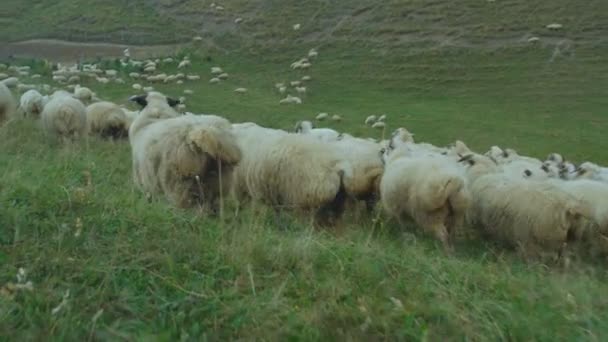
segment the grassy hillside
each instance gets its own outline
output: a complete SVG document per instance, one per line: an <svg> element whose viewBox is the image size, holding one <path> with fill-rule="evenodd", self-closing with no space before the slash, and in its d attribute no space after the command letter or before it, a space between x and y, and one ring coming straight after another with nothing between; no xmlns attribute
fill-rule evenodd
<svg viewBox="0 0 608 342"><path fill-rule="evenodd" d="M223 340L232 339L307 340L605 340L608 336L607 274L605 260L574 260L569 269L522 262L515 254L473 236L457 240L455 256L446 257L430 238L411 227L408 232L385 219L350 213L339 229L313 230L308 222L286 216L281 227L264 207L233 213L231 206L223 220L189 211L172 209L162 200L149 202L132 184L129 143L94 139L64 147L44 137L37 121L15 120L0 126L0 340ZM608 72L604 1L540 1L534 5L523 1L318 1L229 1L221 14L209 9L210 1L89 1L5 1L1 7L0 41L39 37L157 43L203 34L206 44L175 53L192 55L193 65L187 73L200 74L203 80L179 85L153 84L156 89L178 98L186 88L195 92L185 100L190 112L220 114L235 122L253 121L267 126L290 129L298 119L312 119L319 111L342 115L344 122L320 124L360 136L379 137L402 125L422 140L443 146L459 138L481 153L496 143L541 158L556 150L576 162L589 160L608 165L607 142ZM313 76L302 106L280 106L274 83L298 79L305 74ZM124 105L134 92L124 70L128 83L101 85L93 81L82 81L102 97ZM307 73L292 71L288 65L313 47L321 53ZM387 114L387 132L372 130L362 123L368 114ZM50 83L50 70L37 61L7 61L32 65L42 80L22 79L25 83ZM207 83L211 66L221 66L231 77L217 86ZM14 290L19 268L24 268L33 290ZM550 22L563 23L564 29L553 33L543 28ZM542 36L539 44L527 44L527 34ZM176 65L162 65L162 72L176 73ZM304 25L298 33L289 28L297 21ZM233 89L246 86L248 93L238 96ZM233 25L234 17L244 17L241 27ZM103 62L108 68L116 68L113 61Z"/></svg>
<svg viewBox="0 0 608 342"><path fill-rule="evenodd" d="M223 2L208 0L140 0L130 1L108 0L5 0L0 11L0 22L4 28L0 33L0 41L15 41L32 38L56 38L77 41L108 41L136 44L145 44L189 41L193 35L201 35L211 44L227 49L272 47L289 45L294 42L313 42L318 45L359 43L369 47L413 47L476 46L491 47L510 46L522 43L530 36L542 36L553 44L565 39L579 45L591 45L606 44L605 25L608 20L608 2L601 0L589 0L583 4L575 0L538 1L506 0L497 1L471 0L448 1L440 0L399 0L377 1L358 0L338 1L316 0L232 0ZM552 31L545 27L552 23L561 23L564 29ZM298 22L303 26L299 32L294 32L291 27ZM213 2L224 7L221 11L210 7ZM238 16L244 21L238 25L233 22Z"/></svg>

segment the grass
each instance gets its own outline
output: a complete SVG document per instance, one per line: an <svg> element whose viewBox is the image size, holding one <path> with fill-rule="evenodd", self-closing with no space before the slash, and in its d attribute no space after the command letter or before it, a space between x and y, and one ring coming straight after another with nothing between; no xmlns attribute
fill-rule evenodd
<svg viewBox="0 0 608 342"><path fill-rule="evenodd" d="M605 340L608 336L606 264L580 261L567 270L522 262L515 254L475 238L458 240L454 257L446 257L431 238L417 232L405 231L385 220L349 214L342 230L313 230L308 222L288 217L288 228L278 228L265 208L250 208L221 220L171 208L163 200L148 202L132 184L129 143L94 139L65 147L45 139L36 121L19 120L0 126L0 340L217 340L240 339L301 340ZM418 140L444 145L459 138L480 152L495 144L541 158L556 150L576 162L590 160L607 165L605 138L608 79L607 47L593 43L604 12L598 6L590 10L576 2L560 1L554 7L544 1L528 12L519 1L496 1L497 10L487 9L484 1L434 2L413 12L420 1L390 2L359 13L362 22L347 21L319 42L325 44L309 75L313 76L302 106L281 106L273 83L293 80L305 74L289 70L289 64L320 43L311 40L317 29L329 27L343 12L332 2L310 2L308 6L280 7L271 1L226 2L226 10L250 14L247 34L262 40L274 37L278 40L255 49L256 39L238 50L190 49L194 67L187 72L201 75L203 81L153 87L177 98L188 88L196 93L186 99L189 112L220 114L235 122L250 121L290 130L297 120L314 118L319 111L342 115L343 122L321 124L361 136L381 137L383 133L362 125L368 114L388 114L388 131L403 125L415 133ZM568 52L555 57L555 46L526 44L490 49L448 47L439 49L419 43L394 48L393 38L414 30L434 33L460 26L467 41L503 41L551 20L565 23L565 36L582 41ZM12 26L0 36L32 37L73 27L72 21L56 27L61 15L55 13L37 27ZM134 93L129 83L104 85L83 81L103 98L123 104ZM141 1L142 14L164 8L168 16L207 10L208 4L187 7L189 0L172 6L156 7ZM299 12L312 26L303 25L303 37L288 45L284 28ZM11 17L20 11L41 15L44 1L28 7L11 0L3 8ZM124 10L104 2L91 4L96 22L107 22L111 12ZM220 65L231 77L217 86L207 83L210 67ZM33 290L14 290L19 268L24 268ZM45 75L40 82L50 83L50 70L38 61L18 61ZM113 30L111 20L106 26L80 25L87 34ZM155 20L129 21L147 33ZM354 0L343 6L347 11L365 5ZM239 86L250 89L242 97L232 91ZM46 11L58 11L66 1L60 0ZM163 72L175 73L175 65L164 65ZM182 32L169 24L166 35ZM184 19L184 33L195 23ZM265 27L260 21L267 16L274 18ZM67 5L63 17L77 10ZM226 35L227 46L238 41ZM126 19L115 16L119 27Z"/></svg>

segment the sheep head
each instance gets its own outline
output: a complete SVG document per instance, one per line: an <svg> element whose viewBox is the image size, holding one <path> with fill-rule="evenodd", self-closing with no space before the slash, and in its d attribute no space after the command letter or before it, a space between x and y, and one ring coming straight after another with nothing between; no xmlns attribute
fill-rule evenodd
<svg viewBox="0 0 608 342"><path fill-rule="evenodd" d="M130 98L129 97L129 101L134 102L141 106L144 109L151 100L165 100L170 107L174 107L181 103L179 101L165 96L160 93L156 92L151 92L144 95L135 95Z"/></svg>

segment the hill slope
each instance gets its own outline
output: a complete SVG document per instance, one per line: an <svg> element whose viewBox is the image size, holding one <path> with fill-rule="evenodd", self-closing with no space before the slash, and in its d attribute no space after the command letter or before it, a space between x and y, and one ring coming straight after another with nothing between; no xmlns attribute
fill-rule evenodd
<svg viewBox="0 0 608 342"><path fill-rule="evenodd" d="M501 47L525 42L530 36L542 36L545 42L556 43L564 40L586 46L606 44L605 25L608 21L608 2L601 0L578 1L570 0L543 1L507 0L495 1L473 0L448 1L444 0L396 0L378 1L358 0L338 1L316 0L234 0L216 3L223 5L223 11L212 7L213 0L136 0L132 1L110 0L5 0L0 11L0 41L15 41L34 38L55 38L76 41L108 41L133 44L151 44L187 41L194 35L201 35L209 42L223 48L280 46L294 42L313 42L317 44L363 44L370 47L420 46L425 47L460 46ZM560 23L564 28L553 31L545 27L552 23ZM295 33L291 26L299 22L303 28ZM234 24L235 18L243 18L242 24Z"/></svg>

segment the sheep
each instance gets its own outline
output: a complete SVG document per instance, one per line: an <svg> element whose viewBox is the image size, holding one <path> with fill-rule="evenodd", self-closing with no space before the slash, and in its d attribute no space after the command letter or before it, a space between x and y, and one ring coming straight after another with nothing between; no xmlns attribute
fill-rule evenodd
<svg viewBox="0 0 608 342"><path fill-rule="evenodd" d="M306 94L307 90L307 88L305 87L295 87L297 93L301 95L304 94Z"/></svg>
<svg viewBox="0 0 608 342"><path fill-rule="evenodd" d="M343 118L339 115L335 114L331 117L332 121L337 122L341 121L342 119Z"/></svg>
<svg viewBox="0 0 608 342"><path fill-rule="evenodd" d="M245 88L236 88L234 91L234 92L239 93L241 93L242 94L247 92L247 89Z"/></svg>
<svg viewBox="0 0 608 342"><path fill-rule="evenodd" d="M193 36L193 41L198 42L204 41L202 40L204 39L200 36L195 36L194 38Z"/></svg>
<svg viewBox="0 0 608 342"><path fill-rule="evenodd" d="M155 91L154 90L154 88L150 86L145 86L147 87L143 87L143 91L147 93Z"/></svg>
<svg viewBox="0 0 608 342"><path fill-rule="evenodd" d="M350 199L365 202L369 213L374 209L378 197L380 181L383 173L384 167L383 161L380 155L382 148L378 143L344 134L337 139L328 141L327 147L336 151L345 160L350 163L352 170L352 176L345 179L345 189Z"/></svg>
<svg viewBox="0 0 608 342"><path fill-rule="evenodd" d="M287 88L284 86L280 87L279 86L278 90L280 94L284 94L286 92Z"/></svg>
<svg viewBox="0 0 608 342"><path fill-rule="evenodd" d="M174 59L170 57L166 57L168 58L163 59L163 63L170 64L168 63L173 63L174 61Z"/></svg>
<svg viewBox="0 0 608 342"><path fill-rule="evenodd" d="M488 157L470 154L461 159L467 166L467 174L473 201L467 217L471 226L479 229L488 237L505 243L509 246L517 249L522 255L530 258L548 255L558 256L563 253L568 241L578 234L582 219L586 212L584 207L572 196L550 182L545 181L533 182L518 178L514 178L501 172L498 164Z"/></svg>
<svg viewBox="0 0 608 342"><path fill-rule="evenodd" d="M254 124L246 124L237 128L233 128L244 157L235 172L235 184L240 187L235 190L236 194L246 192L251 199L271 205L278 211L283 208L292 209L299 212L311 212L315 214L315 224L324 225L335 223L343 213L346 196L344 185L345 181L352 173L350 166L333 150L327 149L325 144L306 135L293 134L261 127Z"/></svg>
<svg viewBox="0 0 608 342"><path fill-rule="evenodd" d="M322 112L323 113L319 113L316 117L316 120L322 121L329 117L328 113Z"/></svg>
<svg viewBox="0 0 608 342"><path fill-rule="evenodd" d="M279 101L279 104L301 104L302 102L302 100L298 97L292 96L288 94L287 97Z"/></svg>
<svg viewBox="0 0 608 342"><path fill-rule="evenodd" d="M218 78L214 78L216 77L212 78L209 81L210 84L216 84L221 82L222 81Z"/></svg>
<svg viewBox="0 0 608 342"><path fill-rule="evenodd" d="M42 125L45 131L50 136L60 137L64 142L72 141L84 137L87 129L86 110L85 106L79 100L72 97L70 93L61 91L53 94L50 98L49 102L45 105L41 115Z"/></svg>
<svg viewBox="0 0 608 342"><path fill-rule="evenodd" d="M15 88L19 83L19 79L15 77L10 77L5 79L0 83L3 83L6 87L11 88Z"/></svg>
<svg viewBox="0 0 608 342"><path fill-rule="evenodd" d="M236 24L240 24L243 20L243 19L239 17L235 19L234 22Z"/></svg>
<svg viewBox="0 0 608 342"><path fill-rule="evenodd" d="M44 106L43 97L37 90L29 90L23 94L20 99L20 110L24 116L29 117L39 117L42 111Z"/></svg>
<svg viewBox="0 0 608 342"><path fill-rule="evenodd" d="M311 49L310 49L308 53L308 58L314 58L318 57L318 53L315 48Z"/></svg>
<svg viewBox="0 0 608 342"><path fill-rule="evenodd" d="M33 84L20 84L17 86L17 90L20 92L25 92L31 90L33 90L37 88L37 86Z"/></svg>
<svg viewBox="0 0 608 342"><path fill-rule="evenodd" d="M588 217L598 226L599 230L602 234L608 234L608 184L592 180L584 179L579 180L566 181L560 180L553 180L552 183L556 185L562 190L568 193L581 202L581 204L585 206Z"/></svg>
<svg viewBox="0 0 608 342"><path fill-rule="evenodd" d="M146 95L132 97L131 99L144 107L129 129L129 140L132 148L134 181L139 189L150 196L163 195L175 206L181 208L193 207L197 205L212 212L221 211L221 199L230 189L233 169L241 159L241 152L231 131L231 125L226 119L212 115L179 115L171 106L177 105L177 101L170 99L159 93L154 92Z"/></svg>
<svg viewBox="0 0 608 342"><path fill-rule="evenodd" d="M423 156L412 155L402 147L389 153L386 161L385 170L380 183L380 191L383 208L390 216L397 219L402 227L406 217L414 220L423 230L432 234L439 241L446 252L450 253L453 249L452 240L457 230L463 226L465 216L471 202L471 195L468 190L467 180L464 169L448 158L431 158Z"/></svg>
<svg viewBox="0 0 608 342"><path fill-rule="evenodd" d="M76 85L74 91L74 97L78 99L84 103L91 102L94 96L94 94L90 89L85 87L81 87L80 85Z"/></svg>
<svg viewBox="0 0 608 342"><path fill-rule="evenodd" d="M0 80L3 80L9 78L9 75L5 73L0 73Z"/></svg>
<svg viewBox="0 0 608 342"><path fill-rule="evenodd" d="M378 121L379 122L375 122L372 126L372 128L380 129L384 129L386 125L384 124L386 123L382 122Z"/></svg>
<svg viewBox="0 0 608 342"><path fill-rule="evenodd" d="M227 73L223 73L219 75L216 77L222 80L225 80L229 78L229 74Z"/></svg>
<svg viewBox="0 0 608 342"><path fill-rule="evenodd" d="M312 80L312 77L307 75L303 76L301 79L301 81L305 81L307 82Z"/></svg>
<svg viewBox="0 0 608 342"><path fill-rule="evenodd" d="M189 95L193 95L194 93L193 91L189 89L185 89L183 92L184 94Z"/></svg>
<svg viewBox="0 0 608 342"><path fill-rule="evenodd" d="M178 65L178 69L186 68L187 67L191 66L191 64L190 60L182 60Z"/></svg>
<svg viewBox="0 0 608 342"><path fill-rule="evenodd" d="M141 75L139 73L135 72L131 72L130 74L129 72L129 77L134 78L136 79L141 77Z"/></svg>
<svg viewBox="0 0 608 342"><path fill-rule="evenodd" d="M584 162L575 170L575 174L574 179L589 179L598 181L603 182L608 182L608 168L602 167L598 165L591 162Z"/></svg>
<svg viewBox="0 0 608 342"><path fill-rule="evenodd" d="M300 30L301 26L301 24L297 23L299 24L294 24L293 26L293 30L296 31Z"/></svg>
<svg viewBox="0 0 608 342"><path fill-rule="evenodd" d="M192 81L196 81L201 79L202 78L198 75L187 75L186 78L187 80Z"/></svg>
<svg viewBox="0 0 608 342"><path fill-rule="evenodd" d="M212 67L211 70L211 74L214 75L219 75L223 73L223 71L221 67Z"/></svg>
<svg viewBox="0 0 608 342"><path fill-rule="evenodd" d="M15 110L16 105L15 100L11 92L8 88L4 83L0 82L0 124L12 116Z"/></svg>
<svg viewBox="0 0 608 342"><path fill-rule="evenodd" d="M143 87L140 84L136 83L132 85L132 88L135 90L142 90Z"/></svg>
<svg viewBox="0 0 608 342"><path fill-rule="evenodd" d="M300 86L301 82L299 81L291 81L290 84L290 86L295 87L296 87Z"/></svg>
<svg viewBox="0 0 608 342"><path fill-rule="evenodd" d="M369 115L365 120L365 124L370 126L374 124L377 120L377 117L374 115Z"/></svg>
<svg viewBox="0 0 608 342"><path fill-rule="evenodd" d="M308 121L300 121L296 123L295 132L301 134L307 134L312 136L319 140L325 142L336 141L342 137L340 133L332 129L326 128L313 128L312 122Z"/></svg>
<svg viewBox="0 0 608 342"><path fill-rule="evenodd" d="M115 104L110 102L102 101L89 105L86 109L87 125L88 133L91 134L98 135L103 138L112 138L116 139L126 137L128 134L129 122L122 108Z"/></svg>

